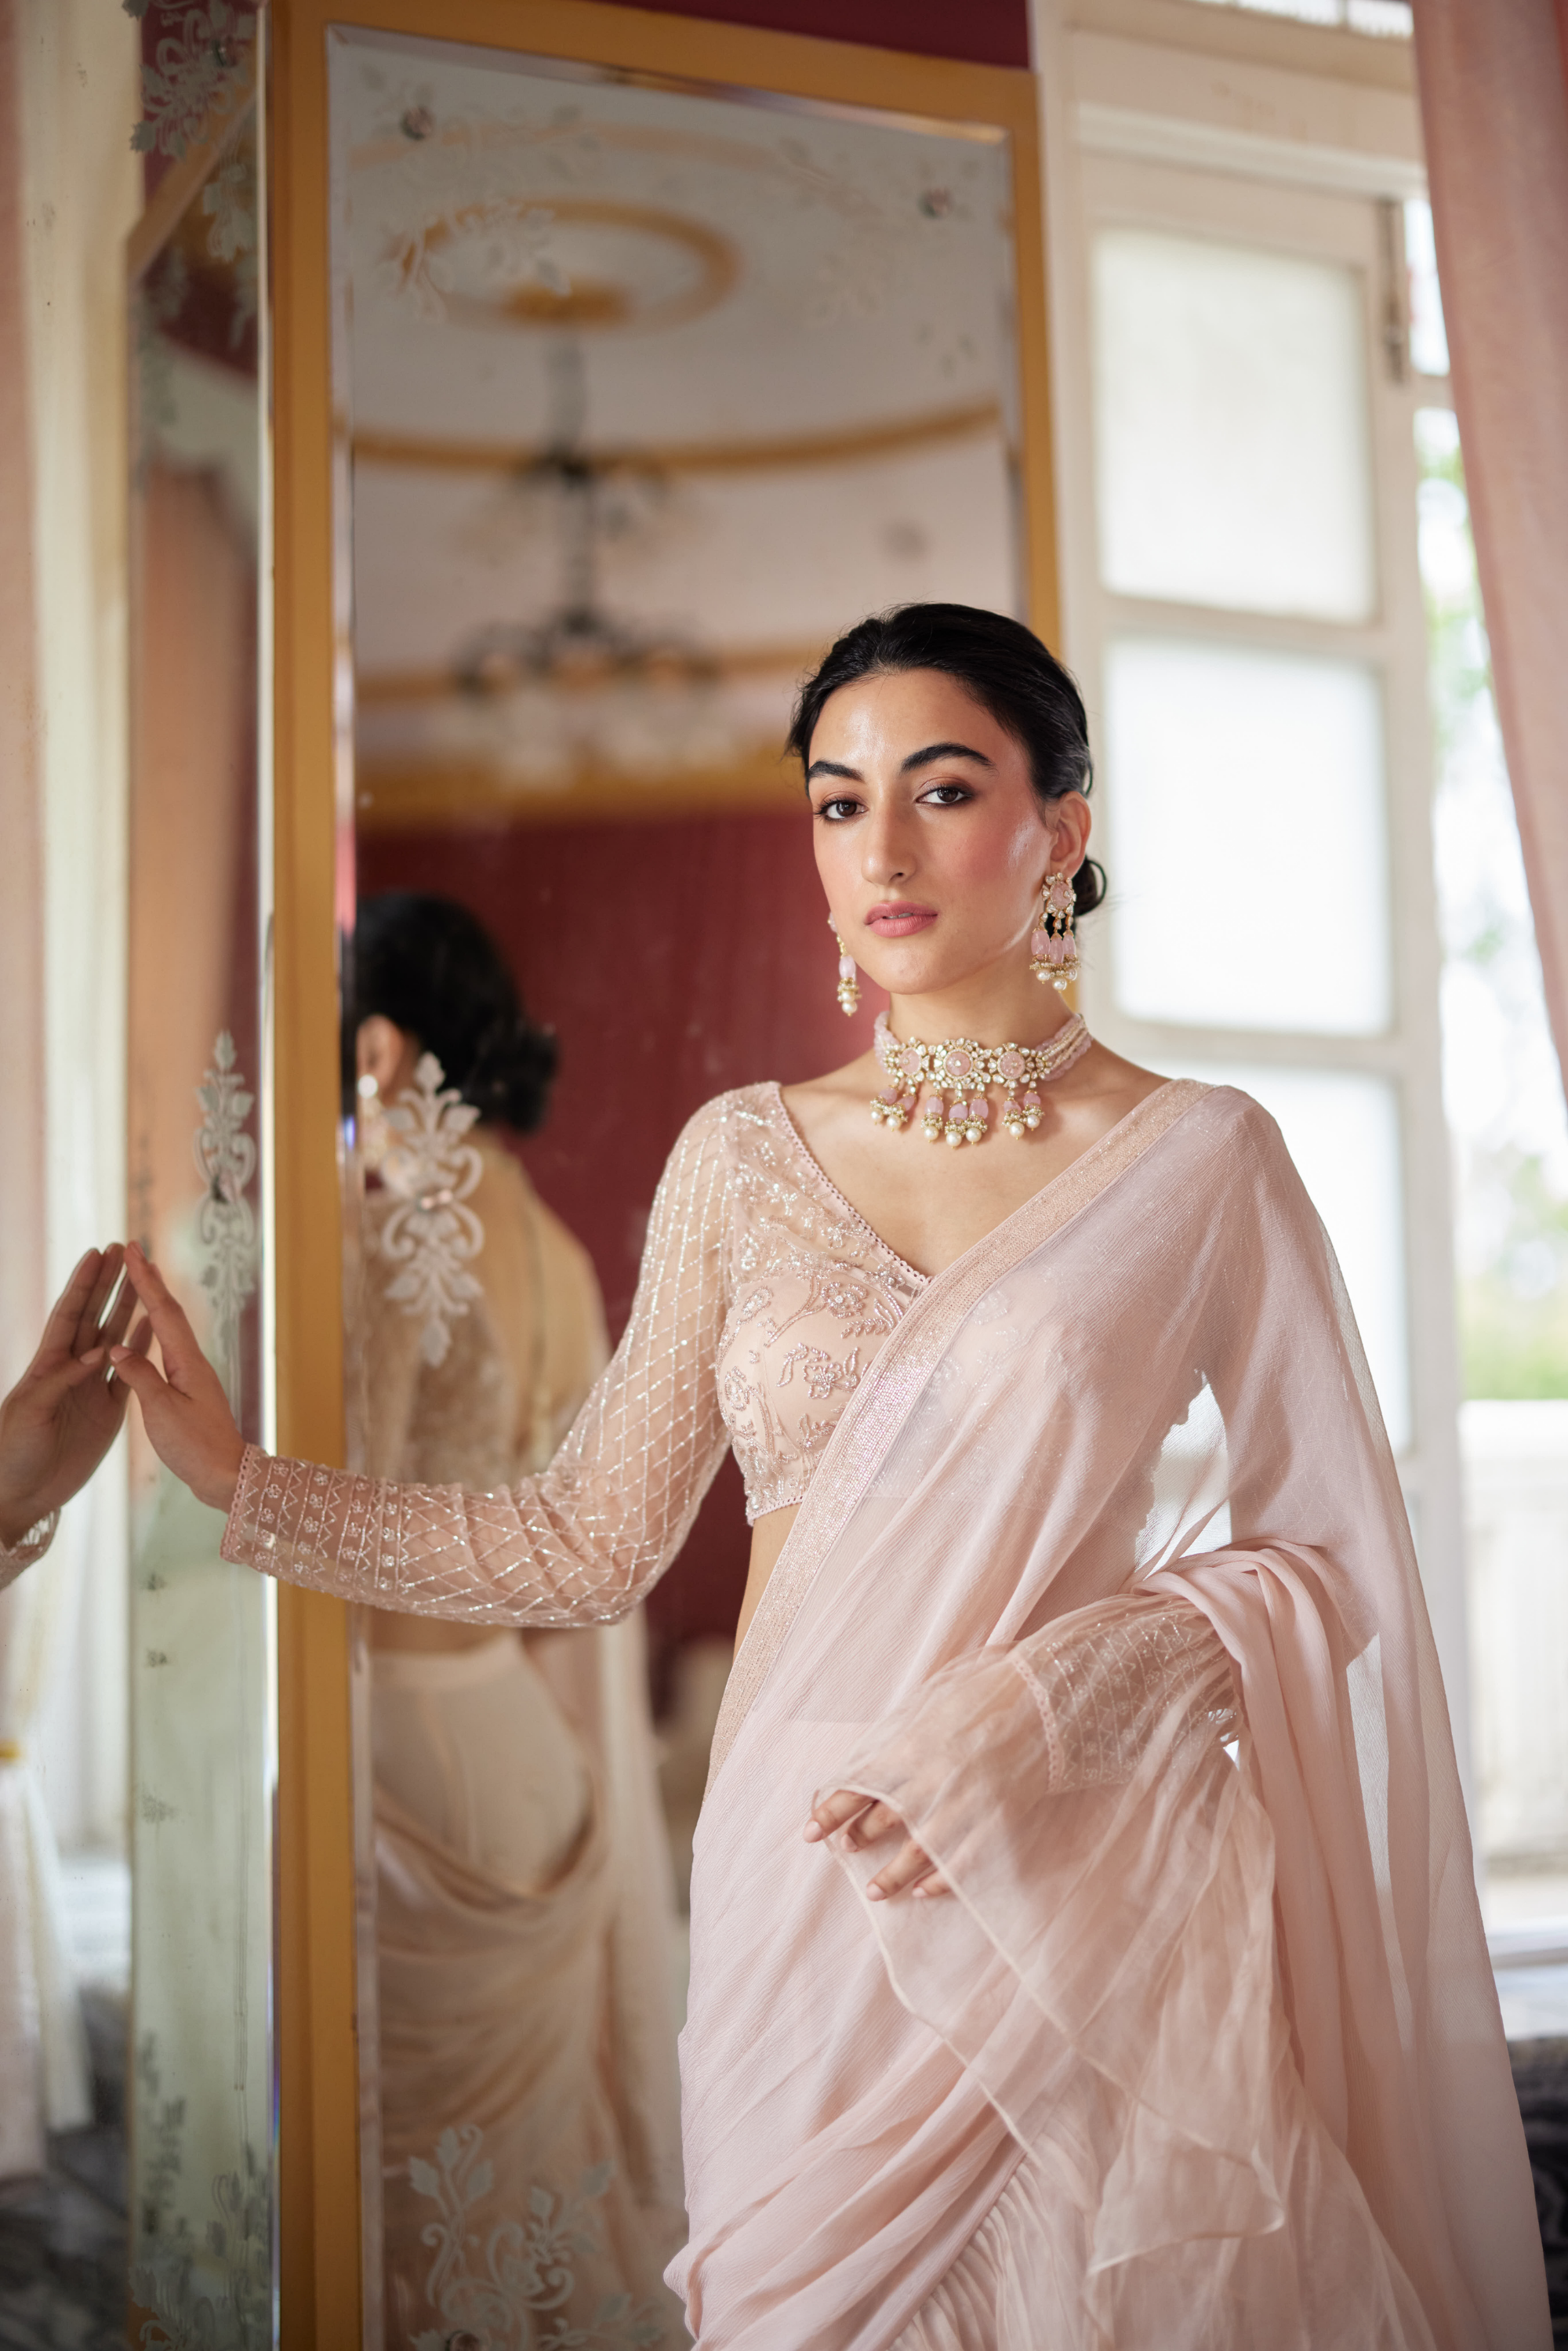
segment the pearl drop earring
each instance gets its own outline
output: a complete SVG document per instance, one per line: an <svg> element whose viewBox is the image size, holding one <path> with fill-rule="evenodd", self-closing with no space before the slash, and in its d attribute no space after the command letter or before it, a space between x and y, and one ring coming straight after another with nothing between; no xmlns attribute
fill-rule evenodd
<svg viewBox="0 0 1568 2351"><path fill-rule="evenodd" d="M828 917L829 925L833 931L839 948L837 997L841 1010L848 1017L852 1015L858 1008L860 992L857 966L845 950L833 916L830 914Z"/></svg>
<svg viewBox="0 0 1568 2351"><path fill-rule="evenodd" d="M1071 878L1060 871L1048 875L1043 885L1040 920L1030 937L1030 973L1042 984L1050 982L1061 992L1078 978L1081 968L1073 929L1075 901Z"/></svg>

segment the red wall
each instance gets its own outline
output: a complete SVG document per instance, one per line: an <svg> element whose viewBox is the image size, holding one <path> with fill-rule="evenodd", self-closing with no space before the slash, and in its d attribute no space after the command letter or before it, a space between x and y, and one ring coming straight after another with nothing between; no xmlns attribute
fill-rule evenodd
<svg viewBox="0 0 1568 2351"><path fill-rule="evenodd" d="M632 5L667 7L667 12L726 23L843 40L919 54L988 64L1027 68L1030 62L1028 0L630 0Z"/></svg>
<svg viewBox="0 0 1568 2351"><path fill-rule="evenodd" d="M837 960L803 805L799 816L745 816L647 823L455 831L370 837L359 845L360 894L402 887L435 891L468 905L507 953L531 1011L558 1032L562 1058L548 1126L521 1150L541 1194L591 1250L615 1337L630 1309L648 1208L666 1156L686 1118L716 1092L767 1078L789 1083L848 1061L869 1042L873 1004L846 1022L835 1000ZM747 1546L738 1474L727 1464L677 1565L654 1593L650 1614L658 1665L685 1638L732 1633L743 1586Z"/></svg>

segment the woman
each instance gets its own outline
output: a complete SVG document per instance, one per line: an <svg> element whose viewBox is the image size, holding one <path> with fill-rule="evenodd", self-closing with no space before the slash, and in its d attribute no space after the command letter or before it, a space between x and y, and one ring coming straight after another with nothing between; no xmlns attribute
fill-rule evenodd
<svg viewBox="0 0 1568 2351"><path fill-rule="evenodd" d="M890 991L890 1067L869 1057L807 1087L750 1087L699 1112L677 1144L654 1208L633 1323L548 1476L492 1498L374 1485L244 1450L150 1267L132 1259L169 1376L124 1362L165 1458L230 1512L228 1554L316 1588L472 1622L579 1622L630 1608L674 1552L727 1436L742 1460L756 1520L751 1581L695 1856L691 2011L681 2053L690 2241L672 2271L702 2346L974 2351L1544 2346L1550 2336L1528 2169L1477 1908L1451 1741L1396 1479L1331 1252L1270 1121L1233 1090L1165 1082L1086 1041L1036 977L1071 970L1068 910L1093 905L1082 703L1038 640L993 614L912 607L850 631L803 692L795 724L823 883L846 959Z"/></svg>
<svg viewBox="0 0 1568 2351"><path fill-rule="evenodd" d="M541 2191L564 2214L596 2166L613 2172L579 2226L597 2241L570 2259L570 2292L551 2291L550 2309L586 2325L607 2298L625 2295L674 2333L679 2318L660 2274L682 2236L669 1868L657 1807L642 1616L581 1632L538 1634L374 1610L370 1625L385 2310L388 2345L410 2345L437 2318L465 2322L476 2282L427 2232L483 2162L492 2183L465 2211L468 2227L528 2222ZM355 1107L360 1202L350 1320L358 1465L374 1476L495 1490L547 1465L608 1355L601 1296L587 1252L539 1198L497 1131L533 1132L545 1117L557 1048L527 1017L511 974L482 925L461 905L429 894L393 892L361 905L353 939L351 1006L344 1025L345 1089Z"/></svg>

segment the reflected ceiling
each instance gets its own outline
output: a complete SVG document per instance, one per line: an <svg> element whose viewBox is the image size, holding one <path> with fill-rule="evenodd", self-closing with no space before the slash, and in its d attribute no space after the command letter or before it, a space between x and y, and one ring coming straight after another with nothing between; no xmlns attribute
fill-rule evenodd
<svg viewBox="0 0 1568 2351"><path fill-rule="evenodd" d="M354 450L354 572L361 821L418 822L449 812L549 816L754 801L782 790L777 751L797 675L841 626L879 605L929 595L1016 606L1013 350L1006 147L998 134L605 81L559 67L382 37L338 37L331 68L347 381L340 399Z"/></svg>

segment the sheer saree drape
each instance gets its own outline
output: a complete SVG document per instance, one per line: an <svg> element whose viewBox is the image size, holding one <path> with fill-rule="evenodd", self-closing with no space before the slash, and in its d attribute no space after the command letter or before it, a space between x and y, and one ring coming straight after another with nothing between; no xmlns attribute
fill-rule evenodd
<svg viewBox="0 0 1568 2351"><path fill-rule="evenodd" d="M1242 1094L1181 1083L1158 1092L908 1305L829 1437L731 1677L695 1853L691 1992L681 2064L690 2242L669 2272L706 2351L1543 2351L1550 2335L1530 2176L1482 1937L1448 1724L1397 1480L1330 1250L1271 1121ZM225 1554L343 1596L478 1622L562 1625L625 1615L674 1553L723 1442L713 1374L724 1312L724 1103L692 1122L660 1186L632 1330L549 1471L501 1495L393 1486L247 1453ZM887 1795L949 1876L954 1899L868 1904L862 1886L878 1856L835 1855L800 1834L814 1795L844 1783Z"/></svg>
<svg viewBox="0 0 1568 2351"><path fill-rule="evenodd" d="M676 2269L704 2346L914 2346L960 2340L928 2300L952 2272L973 2306L998 2292L973 2340L1027 2346L1001 2314L1009 2297L1061 2348L1429 2346L1517 2350L1550 2340L1531 2183L1480 1925L1448 1726L1398 1485L1331 1251L1270 1121L1242 1095L1168 1087L938 1280L909 1311L841 1422L737 1663L695 1848L692 1999L682 2058L692 2241ZM887 1851L831 1858L800 1836L813 1795L843 1783L888 1798L950 1878L956 1900L868 1904L862 1888ZM1007 2260L977 2250L1006 2204Z"/></svg>

